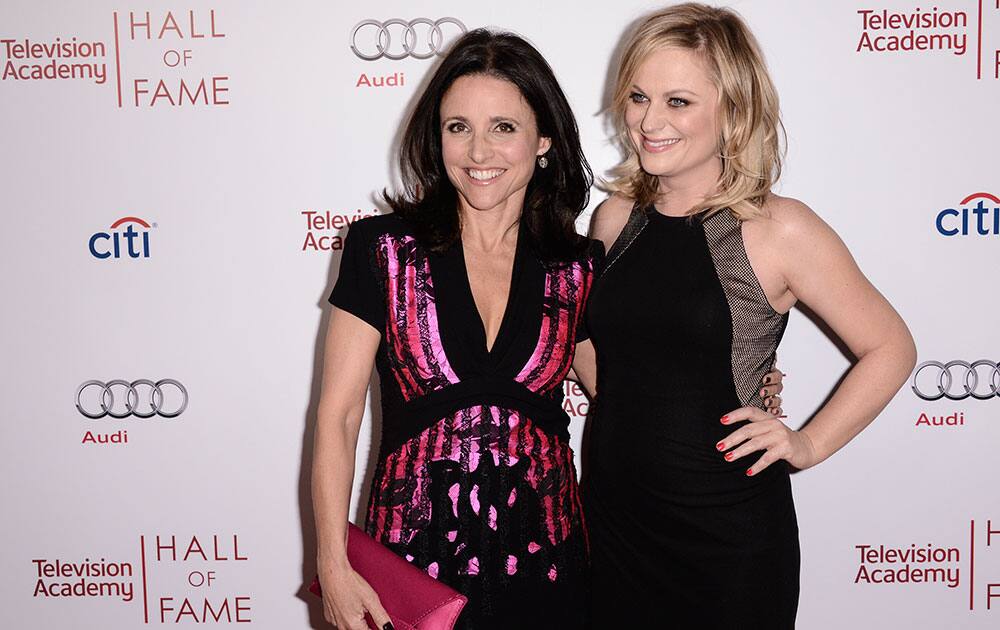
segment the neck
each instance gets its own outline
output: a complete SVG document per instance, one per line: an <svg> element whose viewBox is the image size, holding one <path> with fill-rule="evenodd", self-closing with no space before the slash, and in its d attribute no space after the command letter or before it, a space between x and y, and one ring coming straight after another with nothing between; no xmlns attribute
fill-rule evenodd
<svg viewBox="0 0 1000 630"><path fill-rule="evenodd" d="M691 214L692 210L716 192L722 169L721 159L716 158L700 166L675 175L658 177L658 186L655 204L657 211L669 216L683 216Z"/></svg>
<svg viewBox="0 0 1000 630"><path fill-rule="evenodd" d="M516 242L518 232L517 227L521 215L522 203L503 203L490 210L480 210L471 208L460 199L459 210L462 243L467 247L471 246L477 250L485 252L493 252L513 246Z"/></svg>

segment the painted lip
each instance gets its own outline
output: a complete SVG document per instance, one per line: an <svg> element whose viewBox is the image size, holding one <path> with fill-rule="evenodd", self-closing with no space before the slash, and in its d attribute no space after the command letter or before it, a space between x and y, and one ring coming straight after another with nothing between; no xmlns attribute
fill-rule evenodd
<svg viewBox="0 0 1000 630"><path fill-rule="evenodd" d="M642 137L642 146L643 150L649 153L660 153L668 151L677 145L682 140L678 138L651 139L644 135Z"/></svg>
<svg viewBox="0 0 1000 630"><path fill-rule="evenodd" d="M501 168L481 169L464 168L463 170L471 183L478 186L488 186L496 181L506 173L507 169Z"/></svg>

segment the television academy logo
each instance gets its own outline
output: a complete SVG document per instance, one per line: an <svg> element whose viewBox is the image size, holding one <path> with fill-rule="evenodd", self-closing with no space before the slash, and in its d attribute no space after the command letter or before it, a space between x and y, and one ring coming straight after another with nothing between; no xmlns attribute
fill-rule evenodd
<svg viewBox="0 0 1000 630"><path fill-rule="evenodd" d="M107 64L104 60L107 55L107 47L103 41L79 41L77 36L71 36L67 42L60 36L49 42L39 42L26 38L19 40L10 38L0 39L6 60L0 80L20 81L66 79L83 79L92 80L97 84L104 84L107 79Z"/></svg>
<svg viewBox="0 0 1000 630"><path fill-rule="evenodd" d="M132 259L150 257L150 242L149 231L157 227L157 223L150 223L140 218L132 216L127 216L119 219L111 224L108 232L101 231L97 232L90 237L88 245L90 254L97 259L119 259L125 256ZM142 231L136 231L137 226ZM125 229L119 229L124 225Z"/></svg>
<svg viewBox="0 0 1000 630"><path fill-rule="evenodd" d="M118 108L187 107L209 107L229 105L229 77L227 73L209 72L202 65L201 53L208 53L228 36L215 9L171 11L172 10L112 12L106 22L111 32L103 39L74 34L70 36L22 35L0 39L3 68L0 81L22 84L39 81L90 80L99 85L108 84L114 86Z"/></svg>
<svg viewBox="0 0 1000 630"><path fill-rule="evenodd" d="M855 50L859 54L950 54L965 59L975 54L976 80L982 80L984 73L984 57L988 59L986 77L1000 80L1000 49L989 51L988 36L992 30L990 22L1000 19L1000 0L986 1L980 0L975 12L966 11L964 7L956 9L934 6L927 10L920 5L897 9L874 8L867 6L855 9L860 29ZM989 64L993 65L991 73Z"/></svg>
<svg viewBox="0 0 1000 630"><path fill-rule="evenodd" d="M235 574L251 565L245 541L237 534L173 534L139 535L133 558L125 561L108 560L105 554L89 554L85 557L54 557L43 555L32 559L33 597L42 600L57 599L116 599L128 605L141 606L136 612L143 624L214 624L252 623L254 597L244 588L232 583Z"/></svg>
<svg viewBox="0 0 1000 630"><path fill-rule="evenodd" d="M304 210L299 213L306 218L306 232L300 251L326 252L343 250L344 230L354 222L366 217L378 215L380 211L376 208L365 210L358 208L352 213L338 213L327 210Z"/></svg>
<svg viewBox="0 0 1000 630"><path fill-rule="evenodd" d="M977 192L967 196L958 204L958 208L947 208L940 210L936 216L935 225L939 234L949 237L956 236L995 236L1000 235L1000 198L992 194L984 192Z"/></svg>
<svg viewBox="0 0 1000 630"><path fill-rule="evenodd" d="M366 19L356 24L350 32L349 45L355 56L362 60L370 62L379 60L400 61L406 59L426 60L436 56L443 56L453 42L468 31L463 22L453 17L445 17L434 20L422 17L409 20L395 18L384 20ZM355 88L400 87L405 86L405 75L401 70L389 74L371 75L365 72L360 73L355 83Z"/></svg>
<svg viewBox="0 0 1000 630"><path fill-rule="evenodd" d="M566 380L563 384L563 409L570 418L582 420L586 419L589 412L589 401L584 392L582 386L575 382Z"/></svg>
<svg viewBox="0 0 1000 630"><path fill-rule="evenodd" d="M942 587L961 593L970 611L985 607L987 613L1000 603L1000 585L1000 557L995 551L994 542L1000 543L1000 523L995 523L990 519L973 519L968 520L967 546L960 547L953 544L917 543L901 546L891 543L875 543L870 541L853 546L852 554L859 560L853 579L853 584L877 588L929 588Z"/></svg>

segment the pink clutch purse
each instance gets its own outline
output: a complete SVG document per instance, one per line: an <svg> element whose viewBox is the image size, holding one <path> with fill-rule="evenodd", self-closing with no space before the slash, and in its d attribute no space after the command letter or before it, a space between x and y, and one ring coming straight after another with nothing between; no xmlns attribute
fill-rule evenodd
<svg viewBox="0 0 1000 630"><path fill-rule="evenodd" d="M431 577L374 540L357 527L348 523L347 557L353 569L367 581L378 595L382 605L390 616L395 630L451 630L468 599L448 586ZM316 595L323 596L317 576L308 589ZM365 616L370 628L377 630L370 616Z"/></svg>

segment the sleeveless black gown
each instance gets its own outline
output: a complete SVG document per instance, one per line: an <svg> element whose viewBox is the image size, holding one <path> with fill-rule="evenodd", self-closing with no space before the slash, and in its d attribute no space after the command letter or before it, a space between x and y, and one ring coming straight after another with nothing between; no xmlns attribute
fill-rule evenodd
<svg viewBox="0 0 1000 630"><path fill-rule="evenodd" d="M745 473L761 452L729 464L714 445L741 425L719 423L724 413L745 405L763 406L759 390L763 377L770 369L788 318L772 310L748 260L739 222L727 211L706 219L667 217L650 208L635 208L593 288L586 320L598 357L597 397L591 413L583 483L584 506L590 535L592 570L592 610L595 627L710 628L777 630L794 627L799 587L798 533L787 465L782 460L750 478Z"/></svg>

